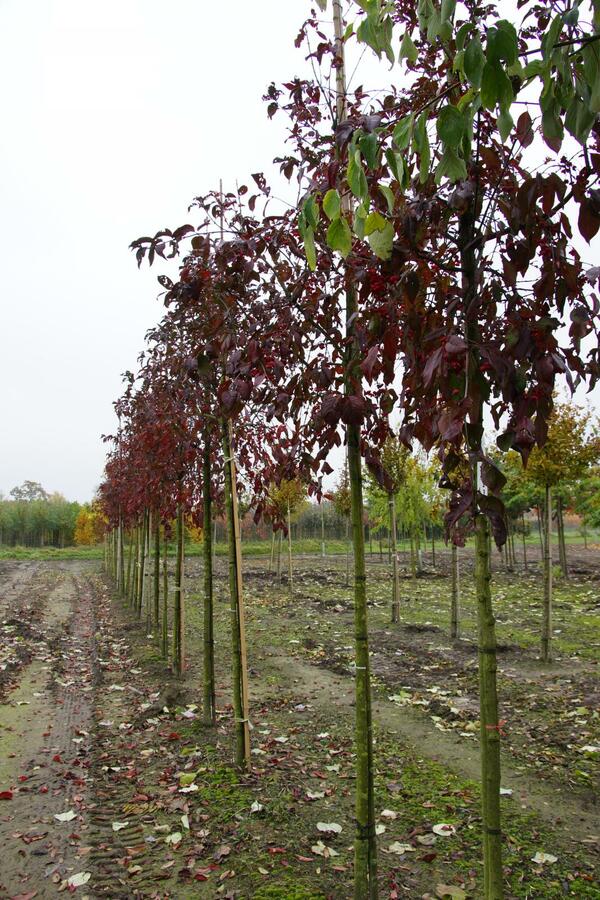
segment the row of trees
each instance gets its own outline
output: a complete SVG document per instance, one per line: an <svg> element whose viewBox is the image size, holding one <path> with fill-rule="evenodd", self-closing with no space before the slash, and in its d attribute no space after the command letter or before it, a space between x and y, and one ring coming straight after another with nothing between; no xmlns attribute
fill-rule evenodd
<svg viewBox="0 0 600 900"><path fill-rule="evenodd" d="M319 500L331 450L346 443L346 495L353 555L356 716L355 898L377 897L377 852L364 529L363 462L388 496L397 497L407 462L397 442L437 453L441 486L451 493L444 524L455 545L474 534L479 635L480 727L485 900L501 900L503 885L500 809L500 729L496 681L496 645L490 586L490 528L499 547L507 540L507 517L500 493L507 479L487 449L496 428L501 451L515 450L525 461L546 441L557 375L594 384L600 374L595 287L600 271L584 265L571 223L588 242L600 228L598 113L598 0L555 6L520 0L521 26L499 18L495 7L453 0L357 0L344 23L340 0L332 0L333 35L326 33L321 17L327 0L316 0L320 9L302 27L296 45L306 46L315 70L314 80L296 79L267 90L268 113L289 118L289 142L277 161L285 178L298 180L301 209L278 210L264 175L253 174L253 194L245 185L225 194L220 188L194 200L201 221L134 241L137 259L178 258L178 276L160 275L167 312L150 337L138 374L128 375L125 393L116 406L120 424L109 455L100 501L111 528L106 558L120 592L129 592L134 607L153 618L157 634L169 624L160 603L160 555L169 523L176 520L177 556L173 600L173 660L176 673L184 673L183 518L204 524L205 625L205 717L214 720L211 521L219 505L228 523L234 720L237 764L249 765L248 696L237 483L240 471L256 518L267 517L276 531L287 530L286 509L274 496L284 482L300 481ZM401 76L385 91L347 90L345 53L357 40L393 64L400 45ZM132 533L130 563L125 564L124 531ZM150 560L154 592L143 594Z"/></svg>
<svg viewBox="0 0 600 900"><path fill-rule="evenodd" d="M83 508L80 503L67 501L60 493L48 494L38 482L27 481L10 491L10 499L0 498L0 545L32 547L42 547L46 546L61 547L72 546L76 541L76 528L79 516Z"/></svg>

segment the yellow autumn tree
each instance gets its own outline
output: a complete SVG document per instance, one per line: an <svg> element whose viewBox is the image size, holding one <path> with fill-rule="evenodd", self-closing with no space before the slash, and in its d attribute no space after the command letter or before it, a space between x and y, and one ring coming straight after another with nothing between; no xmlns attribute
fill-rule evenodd
<svg viewBox="0 0 600 900"><path fill-rule="evenodd" d="M80 510L76 520L74 532L74 541L77 546L93 546L98 544L102 541L106 520L99 508L94 504L90 505L84 505Z"/></svg>
<svg viewBox="0 0 600 900"><path fill-rule="evenodd" d="M282 479L281 483L271 485L269 492L269 498L271 503L275 508L280 519L286 522L288 539L288 579L290 594L293 595L293 572L291 527L292 515L300 509L306 501L307 489L305 484L298 479ZM281 547L282 537L280 532L278 548L277 565L277 574L281 579ZM274 540L271 555L273 560L274 548Z"/></svg>

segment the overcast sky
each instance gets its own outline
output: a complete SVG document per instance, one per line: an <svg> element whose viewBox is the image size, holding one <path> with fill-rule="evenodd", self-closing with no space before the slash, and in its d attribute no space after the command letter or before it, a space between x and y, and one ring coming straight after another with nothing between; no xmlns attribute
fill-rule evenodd
<svg viewBox="0 0 600 900"><path fill-rule="evenodd" d="M90 498L100 479L105 449L99 434L115 429L111 404L121 391L120 373L135 366L145 331L160 318L156 270L138 272L128 245L135 237L188 220L187 207L193 197L225 182L245 181L248 173L265 169L281 145L280 125L268 121L261 97L270 80L288 79L304 66L292 42L310 6L308 0L231 0L221 3L193 0L103 0L99 3L65 0L0 0L0 77L2 85L2 135L0 150L1 393L0 490L6 492L28 477L82 502Z"/></svg>
<svg viewBox="0 0 600 900"><path fill-rule="evenodd" d="M45 488L82 501L90 499L101 478L105 449L99 435L116 429L112 404L121 392L121 372L135 368L145 333L161 316L156 277L161 269L138 271L128 245L135 237L188 221L187 207L192 198L217 186L222 177L226 188L254 171L267 170L273 156L281 152L283 136L278 116L270 123L261 97L270 81L280 82L304 71L303 54L294 49L293 40L311 5L309 0L234 0L215 4L204 0L87 0L0 0L0 77L2 85L2 137L0 141L0 267L1 277L0 346L0 491L6 492L25 479L40 481Z"/></svg>

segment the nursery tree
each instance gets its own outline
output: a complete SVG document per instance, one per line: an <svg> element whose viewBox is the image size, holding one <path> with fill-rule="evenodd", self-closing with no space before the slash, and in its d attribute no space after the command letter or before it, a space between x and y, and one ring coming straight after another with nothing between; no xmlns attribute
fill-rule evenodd
<svg viewBox="0 0 600 900"><path fill-rule="evenodd" d="M544 597L541 642L541 655L544 662L550 661L552 654L552 556L551 539L552 493L558 486L582 477L600 457L600 435L595 424L592 429L592 418L590 413L572 403L557 403L549 420L547 440L543 446L534 448L529 458L526 477L544 490ZM559 524L559 540L565 540Z"/></svg>

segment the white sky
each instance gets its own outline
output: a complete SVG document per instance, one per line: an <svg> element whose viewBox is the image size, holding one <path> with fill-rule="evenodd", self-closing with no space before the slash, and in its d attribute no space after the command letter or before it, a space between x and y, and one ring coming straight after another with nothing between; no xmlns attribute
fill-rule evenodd
<svg viewBox="0 0 600 900"><path fill-rule="evenodd" d="M281 146L281 126L268 120L261 97L270 81L286 80L303 69L303 57L292 44L311 3L306 0L232 0L220 3L197 0L0 0L0 79L2 86L2 137L0 141L0 341L0 422L0 491L6 492L28 477L73 499L89 500L100 479L105 450L99 434L114 430L112 403L121 392L120 372L135 368L145 332L161 315L156 278L162 268L138 270L128 245L135 237L188 221L187 206L193 197L223 183L244 182L250 172L266 169Z"/></svg>
<svg viewBox="0 0 600 900"><path fill-rule="evenodd" d="M99 436L116 428L112 404L121 392L121 372L135 368L145 333L162 315L156 279L162 266L138 271L128 245L135 237L188 221L187 207L192 198L217 186L222 176L226 188L269 166L283 146L282 120L269 121L261 97L270 81L281 82L305 71L304 55L292 46L299 26L311 8L310 0L231 0L219 4L201 0L0 0L0 79L2 86L2 137L0 141L0 423L0 492L30 478L81 502L90 499L100 479L106 448Z"/></svg>

